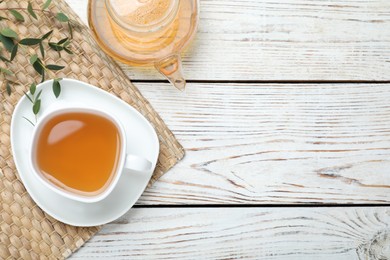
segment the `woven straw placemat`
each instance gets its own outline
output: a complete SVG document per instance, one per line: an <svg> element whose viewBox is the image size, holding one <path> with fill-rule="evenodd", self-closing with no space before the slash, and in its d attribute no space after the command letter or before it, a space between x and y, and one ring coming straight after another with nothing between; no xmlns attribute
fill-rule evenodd
<svg viewBox="0 0 390 260"><path fill-rule="evenodd" d="M67 257L98 231L100 227L83 228L66 225L50 217L37 206L27 193L18 176L12 156L10 140L10 125L12 113L16 104L32 82L40 82L40 77L29 63L29 58L35 51L30 48L21 49L12 63L0 66L6 66L15 73L16 79L21 84L14 84L11 96L6 93L4 83L4 78L0 78L1 87L0 120L0 195L1 199L0 214L0 259L14 258L29 259L59 259ZM99 87L119 97L130 104L143 114L154 126L160 141L160 152L158 164L149 186L184 156L183 149L174 136L148 102L132 84L117 64L101 51L93 39L89 30L65 2L61 0L56 0L51 4L50 11L55 13L60 12L66 13L76 25L73 31L72 47L75 53L74 55L64 55L60 58L57 52L47 50L44 64L66 65L66 68L58 72L55 76L78 79ZM57 41L69 35L67 25L60 23L49 13L36 12L39 16L38 20L30 18L26 11L28 1L21 0L15 1L7 0L0 4L0 16L10 18L0 22L0 29L7 26L17 32L21 38L36 38L55 28L51 41ZM18 11L25 16L25 22L17 22L8 12L1 10L3 8L24 8ZM44 0L31 1L34 7L41 8Z"/></svg>

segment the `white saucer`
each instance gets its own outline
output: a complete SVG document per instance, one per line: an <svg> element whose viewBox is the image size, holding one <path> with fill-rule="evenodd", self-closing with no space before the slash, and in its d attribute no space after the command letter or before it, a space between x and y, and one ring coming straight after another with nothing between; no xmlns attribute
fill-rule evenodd
<svg viewBox="0 0 390 260"><path fill-rule="evenodd" d="M30 171L29 160L29 147L31 143L33 127L23 116L35 122L30 101L25 96L20 99L13 113L11 125L11 142L14 160L20 177L32 199L36 202L38 206L51 216L64 223L76 226L94 226L111 222L126 213L136 202L148 184L151 175L134 175L123 174L119 180L117 185L109 196L100 202L92 203L84 203L65 198L52 191L34 178ZM107 112L115 115L121 122L126 130L127 142L127 152L146 158L153 163L153 171L157 162L159 151L159 143L156 133L151 125L137 110L118 98L98 88L76 80L64 79L61 82L62 89L60 97L56 99L52 90L52 81L44 82L37 87L37 92L42 89L40 113L44 113L47 108L56 101L78 103L93 106L97 106Z"/></svg>

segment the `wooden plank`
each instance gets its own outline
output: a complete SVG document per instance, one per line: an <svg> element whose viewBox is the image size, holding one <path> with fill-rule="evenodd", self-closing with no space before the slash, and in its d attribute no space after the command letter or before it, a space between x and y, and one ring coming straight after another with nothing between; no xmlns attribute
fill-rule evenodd
<svg viewBox="0 0 390 260"><path fill-rule="evenodd" d="M123 259L239 259L243 258L258 259L349 259L390 259L390 210L385 208L202 208L166 208L152 209L131 209L124 217L112 223L108 224L70 259L106 258Z"/></svg>
<svg viewBox="0 0 390 260"><path fill-rule="evenodd" d="M189 84L185 93L178 92L167 84L136 83L136 85L159 113L187 151L182 161L160 179L153 187L145 192L139 203L144 204L207 204L244 203L248 204L321 203L390 203L390 84L205 84L195 83Z"/></svg>
<svg viewBox="0 0 390 260"><path fill-rule="evenodd" d="M382 0L365 1L349 0L320 1L314 0L249 0L226 1L220 0L201 0L201 17L197 36L189 51L184 54L184 73L189 80L390 80L390 1ZM163 78L151 68L123 67L131 79L159 79ZM66 0L86 21L86 0Z"/></svg>

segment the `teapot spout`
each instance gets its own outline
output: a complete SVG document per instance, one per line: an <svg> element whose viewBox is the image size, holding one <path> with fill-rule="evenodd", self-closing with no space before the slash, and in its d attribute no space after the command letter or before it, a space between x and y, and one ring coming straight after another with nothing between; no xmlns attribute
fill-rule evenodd
<svg viewBox="0 0 390 260"><path fill-rule="evenodd" d="M172 55L167 57L155 63L154 65L157 70L168 79L170 83L178 89L182 91L185 89L186 81L183 76L182 73L182 65L181 58L179 54L174 54Z"/></svg>

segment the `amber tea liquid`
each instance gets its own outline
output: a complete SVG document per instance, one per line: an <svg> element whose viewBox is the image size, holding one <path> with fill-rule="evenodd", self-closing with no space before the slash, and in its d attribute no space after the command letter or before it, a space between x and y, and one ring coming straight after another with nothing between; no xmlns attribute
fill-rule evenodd
<svg viewBox="0 0 390 260"><path fill-rule="evenodd" d="M125 63L133 65L152 64L157 61L180 51L189 41L195 31L197 15L197 8L196 1L182 0L103 0L94 2L88 7L91 9L103 10L106 15L92 16L89 17L91 28L95 33L100 44L107 53L119 60ZM90 10L89 15L96 14Z"/></svg>
<svg viewBox="0 0 390 260"><path fill-rule="evenodd" d="M175 8L175 1L169 0L109 0L110 3L114 12L116 13L117 18L127 26L139 27L148 26L160 23L168 15L171 10Z"/></svg>
<svg viewBox="0 0 390 260"><path fill-rule="evenodd" d="M77 112L70 112L57 115L47 121L42 128L37 142L36 153L36 163L40 172L44 177L57 186L65 190L87 196L97 195L103 191L110 183L116 172L120 155L121 142L119 132L117 126L110 120L100 115L91 113Z"/></svg>

